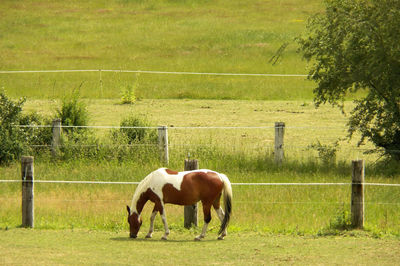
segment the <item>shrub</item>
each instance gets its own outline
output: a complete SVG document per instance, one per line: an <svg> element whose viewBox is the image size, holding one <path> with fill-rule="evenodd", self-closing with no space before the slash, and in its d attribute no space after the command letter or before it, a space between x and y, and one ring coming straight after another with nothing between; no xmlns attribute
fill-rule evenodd
<svg viewBox="0 0 400 266"><path fill-rule="evenodd" d="M71 95L64 98L60 109L56 110L57 118L60 118L63 126L86 126L88 122L88 117L89 117L87 109L86 104L80 100L78 91L74 91ZM62 130L68 134L74 130L71 128L66 128ZM76 131L83 131L83 129L79 129Z"/></svg>
<svg viewBox="0 0 400 266"><path fill-rule="evenodd" d="M151 125L146 118L132 116L122 120L120 124L121 129L113 134L120 134L126 138L127 144L144 143L157 143L157 139L158 137L157 133L155 129L147 128L152 126Z"/></svg>
<svg viewBox="0 0 400 266"><path fill-rule="evenodd" d="M20 119L23 105L26 99L21 99L15 102L11 100L6 96L4 92L0 92L0 164L7 164L21 156L27 144L24 140L25 136L24 131L20 128L16 126L20 124Z"/></svg>
<svg viewBox="0 0 400 266"><path fill-rule="evenodd" d="M78 159L78 160L85 159L100 159L100 149L101 149L98 138L95 137L92 131L85 130L83 131L71 131L66 135L62 135L61 142L62 144L60 148L60 154L59 159L65 160Z"/></svg>
<svg viewBox="0 0 400 266"><path fill-rule="evenodd" d="M27 115L22 115L19 120L20 125L30 125L30 127L23 127L20 129L24 132L26 144L29 144L26 151L31 155L37 156L47 152L48 152L48 147L51 143L52 139L52 128L48 127L40 127L40 125L48 125L52 123L50 118L43 117L36 113L32 113Z"/></svg>
<svg viewBox="0 0 400 266"><path fill-rule="evenodd" d="M139 85L139 74L136 74L136 78L134 83L131 85L129 84L122 88L121 91L122 97L121 95L121 100L122 104L133 104L136 100L136 91Z"/></svg>
<svg viewBox="0 0 400 266"><path fill-rule="evenodd" d="M113 148L108 155L113 157L109 159L117 159L118 161L131 160L138 162L144 162L153 161L158 159L157 148L157 141L158 137L156 129L149 128L151 125L146 118L134 116L130 116L130 117L123 119L120 124L120 129L111 131L110 138L111 140L110 147L114 147Z"/></svg>
<svg viewBox="0 0 400 266"><path fill-rule="evenodd" d="M312 144L308 146L308 149L313 149L317 151L318 151L318 155L320 160L325 164L330 165L335 163L336 161L336 153L338 149L339 143L338 145L338 141L335 142L331 145L323 144L322 145L318 139L317 142Z"/></svg>

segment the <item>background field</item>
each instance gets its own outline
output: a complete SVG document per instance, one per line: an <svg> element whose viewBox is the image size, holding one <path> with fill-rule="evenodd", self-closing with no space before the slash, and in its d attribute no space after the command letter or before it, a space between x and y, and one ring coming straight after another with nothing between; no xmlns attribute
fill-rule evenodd
<svg viewBox="0 0 400 266"><path fill-rule="evenodd" d="M92 1L85 3L70 1L1 1L0 6L1 10L0 70L102 69L207 72L307 74L305 62L300 60L294 40L304 29L306 19L311 14L321 9L321 1L290 0L268 1L187 1L109 1ZM142 74L139 78L138 97L147 98L251 99L288 100L311 98L312 85L303 77L285 78L256 77L157 75ZM58 97L75 88L81 87L82 96L92 98L118 98L123 87L133 83L136 74L116 73L95 73L27 74L0 74L0 87L4 87L13 96L26 96L39 98ZM283 57L274 64L269 61L284 43L289 43Z"/></svg>

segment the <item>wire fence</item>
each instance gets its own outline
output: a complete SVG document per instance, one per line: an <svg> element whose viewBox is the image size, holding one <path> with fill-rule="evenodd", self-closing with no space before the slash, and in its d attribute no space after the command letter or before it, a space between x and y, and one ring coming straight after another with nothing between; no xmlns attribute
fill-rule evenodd
<svg viewBox="0 0 400 266"><path fill-rule="evenodd" d="M193 153L198 147L210 147L208 148L220 147L228 151L240 151L254 154L269 153L274 151L276 135L274 133L275 126L170 126L165 128L168 130L168 146L172 149L179 149L184 153ZM370 161L376 161L383 150L375 147L371 143L360 148L355 141L346 140L347 128L343 126L305 126L285 126L285 131L284 142L281 146L285 149L285 156L289 158L298 156L305 157L313 156L317 157L325 151L331 151L338 159L351 157L356 158L363 157ZM157 148L160 144L156 141L143 141L131 143L118 143L110 141L103 141L101 138L94 143L68 143L68 147L97 148L104 148L123 147L127 148L140 147L150 147ZM161 127L157 126L70 126L62 125L58 128L68 130L79 130L83 129L104 131L95 135L107 137L107 131L136 130L142 130L155 132ZM18 125L16 126L25 129L51 129L54 125ZM52 143L30 143L30 147L35 148L52 148ZM385 150L385 152L398 153L400 150ZM65 142L59 144L59 148L65 146ZM366 155L365 152L371 152ZM341 142L340 146L337 142Z"/></svg>
<svg viewBox="0 0 400 266"><path fill-rule="evenodd" d="M114 184L115 185L137 185L141 182L130 182L108 181L87 181L65 180L37 180L31 181L17 180L13 180L0 180L0 183L21 183L25 182L38 183L43 183L66 184L101 184L106 185L106 184L110 185ZM348 186L353 184L349 183L338 182L334 183L330 182L320 183L321 182L307 183L287 183L289 182L281 183L272 183L258 182L254 183L246 182L236 182L230 184L233 186ZM400 184L382 183L363 183L363 185L368 186L396 187L400 187Z"/></svg>
<svg viewBox="0 0 400 266"><path fill-rule="evenodd" d="M61 69L59 70L0 70L0 78L3 84L13 96L25 95L31 97L58 98L66 96L74 88L79 88L81 97L94 98L119 98L124 89L133 84L140 84L140 89L136 90L135 95L141 98L148 98L157 95L162 98L174 98L186 95L191 98L202 98L206 95L211 98L218 98L222 90L231 97L238 98L239 93L244 96L251 94L255 97L260 97L262 91L269 90L272 95L281 95L282 91L275 87L284 88L283 83L293 88L296 94L308 93L306 74L296 73L239 73L217 72L176 71L146 70L92 69ZM233 91L225 91L227 78L234 82ZM271 85L267 80L272 80L275 85ZM252 90L248 90L248 86L252 86ZM286 93L286 97L290 98L290 94ZM247 80L247 85L242 81ZM18 80L14 77L18 75Z"/></svg>
<svg viewBox="0 0 400 266"><path fill-rule="evenodd" d="M0 71L0 74L13 74L36 73L63 73L86 72L97 72L101 74L101 72L127 73L153 74L181 75L196 75L217 76L249 76L272 77L306 77L309 75L301 74L292 74L258 73L223 73L201 72L194 72L172 71L163 71L147 70L149 71L143 70L116 70L96 69L74 70L16 70L12 71L10 70L6 70Z"/></svg>
<svg viewBox="0 0 400 266"><path fill-rule="evenodd" d="M351 183L237 183L233 182L233 213L229 230L252 230L282 233L287 232L318 232L336 225L340 226L348 222L350 209ZM55 229L72 228L93 228L105 230L115 230L128 232L126 218L126 205L130 205L136 182L81 181L55 180L35 180L35 228L51 228ZM400 233L400 217L399 184L365 183L365 224L367 228L373 228L374 231ZM1 180L0 185L0 201L3 206L0 210L0 228L12 227L21 224L21 190L21 180ZM183 207L168 204L166 211L169 223L173 232L183 226ZM151 214L152 204L148 202L142 212L144 227L141 234L145 234L148 226L148 220ZM219 222L214 213L210 228L218 228ZM156 233L163 230L161 223L157 218L156 225ZM199 211L199 223L202 223L203 212Z"/></svg>

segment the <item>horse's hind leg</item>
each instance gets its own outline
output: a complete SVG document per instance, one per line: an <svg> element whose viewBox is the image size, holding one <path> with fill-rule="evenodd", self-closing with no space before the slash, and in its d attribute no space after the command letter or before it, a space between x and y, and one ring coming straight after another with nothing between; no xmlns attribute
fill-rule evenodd
<svg viewBox="0 0 400 266"><path fill-rule="evenodd" d="M224 219L224 212L222 208L220 207L217 209L214 210L216 211L219 218L221 222L221 225ZM224 238L227 234L227 230L226 228L218 238L219 240L223 240Z"/></svg>
<svg viewBox="0 0 400 266"><path fill-rule="evenodd" d="M216 200L213 205L214 208L221 222L222 225L222 223L224 218L224 214L225 215L223 210L220 206L219 198L217 202ZM218 238L220 240L225 239L223 238L227 235L227 231L226 228Z"/></svg>
<svg viewBox="0 0 400 266"><path fill-rule="evenodd" d="M200 240L205 237L208 226L211 220L211 211L210 213L211 206L210 204L206 204L203 202L202 201L203 209L204 219L204 223L202 231L202 233L194 239L196 240Z"/></svg>
<svg viewBox="0 0 400 266"><path fill-rule="evenodd" d="M150 220L150 226L148 234L147 233L146 238L151 238L152 236L152 234L154 230L154 221L157 214L157 210L156 206L155 206L151 215Z"/></svg>

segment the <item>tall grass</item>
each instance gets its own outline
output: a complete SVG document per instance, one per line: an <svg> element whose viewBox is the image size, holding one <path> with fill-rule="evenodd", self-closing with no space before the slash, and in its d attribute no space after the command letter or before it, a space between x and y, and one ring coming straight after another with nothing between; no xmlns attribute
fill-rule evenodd
<svg viewBox="0 0 400 266"><path fill-rule="evenodd" d="M259 231L275 233L306 234L330 234L336 227L331 225L342 221L342 214L350 211L351 186L234 186L234 214L230 227L230 231ZM57 184L39 183L35 185L36 228L85 228L122 231L126 229L126 214L125 205L129 205L136 185L70 184ZM248 156L240 152L227 154L227 152L214 147L204 146L193 150L193 156L199 159L201 168L215 168L228 175L232 183L239 182L342 182L349 183L351 179L351 170L349 165L338 164L332 165L328 168L316 161L301 162L288 160L280 167L275 166L272 156L266 158L264 153ZM41 180L82 180L105 181L139 181L152 171L162 165L157 159L151 159L148 154L141 153L131 160L73 160L57 163L38 160L35 164L35 177ZM398 188L367 187L366 192L366 228L377 235L389 233L399 235L400 231L398 223L400 200ZM1 184L0 198L4 207L0 212L1 228L18 226L21 220L20 201L20 184ZM183 218L183 208L178 206L167 206L168 220L173 230L182 230ZM175 151L171 157L170 167L178 170L183 168L184 154ZM18 165L16 164L7 170L2 168L2 175L7 179L18 178ZM149 203L142 214L145 219L143 231L147 230L148 220L152 207ZM215 215L210 230L218 229L218 222ZM369 182L382 182L379 178L368 176ZM162 231L162 224L157 219L156 228ZM142 158L139 162L136 158Z"/></svg>

